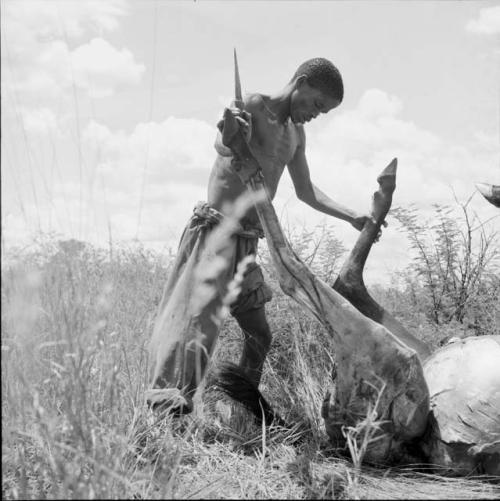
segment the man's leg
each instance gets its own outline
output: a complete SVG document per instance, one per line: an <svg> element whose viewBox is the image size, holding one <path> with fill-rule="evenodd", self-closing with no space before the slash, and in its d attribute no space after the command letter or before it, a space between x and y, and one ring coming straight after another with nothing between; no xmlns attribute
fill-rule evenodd
<svg viewBox="0 0 500 501"><path fill-rule="evenodd" d="M242 355L240 361L240 365L255 385L258 386L261 378L264 362L270 348L272 337L265 313L265 305L243 312L234 313L234 316L242 330L244 335L244 342Z"/></svg>

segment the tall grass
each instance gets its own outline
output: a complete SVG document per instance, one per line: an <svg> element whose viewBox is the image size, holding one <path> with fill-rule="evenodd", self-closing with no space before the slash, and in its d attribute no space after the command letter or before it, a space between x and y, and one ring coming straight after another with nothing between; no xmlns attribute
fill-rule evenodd
<svg viewBox="0 0 500 501"><path fill-rule="evenodd" d="M470 480L443 480L424 476L364 470L356 477L352 466L329 451L319 411L332 367L333 345L318 323L301 312L280 291L271 273L268 278L276 296L267 309L274 340L263 378L263 390L289 422L308 425L291 431L275 428L264 430L254 425L245 411L222 400L208 384L198 392L194 414L178 420L150 413L143 399L150 375L147 351L157 307L169 269L169 260L140 246L115 248L112 254L79 242L48 239L28 249L4 253L2 268L2 494L5 499L186 498L360 498L398 492L404 497L440 497L498 497L500 491L492 484ZM241 348L241 333L231 318L224 325L213 361L238 359ZM296 445L298 433L306 433L305 440Z"/></svg>

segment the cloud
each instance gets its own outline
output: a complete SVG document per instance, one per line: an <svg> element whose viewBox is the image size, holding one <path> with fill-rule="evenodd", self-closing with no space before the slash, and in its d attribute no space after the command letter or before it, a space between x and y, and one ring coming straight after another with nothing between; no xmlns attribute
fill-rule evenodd
<svg viewBox="0 0 500 501"><path fill-rule="evenodd" d="M401 100L394 96L391 96L378 89L370 89L363 94L357 106L357 112L361 115L369 119L374 119L394 116L401 112L403 106Z"/></svg>
<svg viewBox="0 0 500 501"><path fill-rule="evenodd" d="M200 120L169 117L162 122L139 123L129 135L123 131L112 131L103 125L92 120L83 132L84 145L90 152L99 150L101 157L107 161L102 164L102 173L107 176L107 181L114 186L123 187L124 180L136 182L142 179L144 168L147 172L147 178L154 185L167 183L175 180L194 185L206 184L210 167L215 156L215 151L213 147L216 131L215 127Z"/></svg>
<svg viewBox="0 0 500 501"><path fill-rule="evenodd" d="M145 240L158 240L159 227L163 228L160 234L165 235L166 231L180 232L196 202L206 198L206 190L210 169L215 158L214 142L216 131L215 127L199 120L170 117L162 122L139 123L129 134L120 130L112 131L107 127L94 121L90 122L83 132L83 146L88 155L92 155L96 164L96 175L101 181L107 193L107 203L113 222L119 221L121 235L129 239L131 232L136 232L138 217L141 210L140 236Z"/></svg>
<svg viewBox="0 0 500 501"><path fill-rule="evenodd" d="M119 27L119 19L129 14L125 0L94 0L62 2L58 0L45 0L41 2L37 0L25 0L21 2L8 2L2 7L6 22L17 35L24 40L44 42L65 36L71 39L83 37L88 32L97 34L114 31Z"/></svg>
<svg viewBox="0 0 500 501"><path fill-rule="evenodd" d="M403 104L397 98L377 89L370 89L365 92L355 108L334 114L311 131L315 134L307 141L312 175L327 192L339 193L345 204L350 203L358 210L365 206L376 177L392 158L397 157L399 162L397 198L403 203L415 203L422 207L429 207L433 202L449 199L453 187L460 197L472 193L479 174L493 179L498 171L498 157L500 150L499 141L480 131L465 144L450 144L430 131L423 129L413 122L401 118Z"/></svg>
<svg viewBox="0 0 500 501"><path fill-rule="evenodd" d="M32 133L38 135L45 135L57 129L58 120L53 110L45 107L34 109L25 109L21 111L24 125L25 128L28 133Z"/></svg>
<svg viewBox="0 0 500 501"><path fill-rule="evenodd" d="M466 26L466 30L472 33L487 35L490 35L500 33L500 6L494 6L480 9L478 18L469 21Z"/></svg>
<svg viewBox="0 0 500 501"><path fill-rule="evenodd" d="M89 43L81 45L70 51L65 41L57 40L49 43L37 54L32 54L31 66L27 67L21 67L17 69L18 78L7 80L6 84L28 94L33 98L37 96L49 101L61 96L61 93L71 91L73 85L88 92L91 97L104 97L112 95L117 89L125 85L134 85L139 83L145 71L145 66L135 61L133 54L126 47L120 50L111 45L108 41L100 38L94 38Z"/></svg>
<svg viewBox="0 0 500 501"><path fill-rule="evenodd" d="M39 229L38 221L43 231L54 230L68 237L87 239L96 242L106 242L110 223L115 240L133 239L138 235L144 242L162 242L176 248L180 234L198 200L205 200L210 169L216 156L213 145L216 133L215 127L199 120L170 117L162 122L139 123L132 131L114 130L93 120L81 129L82 174L79 169L75 137L68 136L65 124L69 117L57 117L49 108L22 109L23 121L31 142L34 164L24 165L14 177L22 178L23 186L22 204L18 204L13 194L2 202L4 213L3 228L6 241L15 242L25 240ZM29 195L30 175L35 175L35 194ZM49 167L42 171L39 167L45 161Z"/></svg>
<svg viewBox="0 0 500 501"><path fill-rule="evenodd" d="M133 54L126 48L117 49L102 36L118 28L120 18L128 13L123 1L51 2L8 2L4 10L2 60L6 55L8 72L2 72L2 84L20 94L21 101L37 103L42 99L45 103L58 99L65 93L71 98L73 85L88 92L93 97L107 97L123 85L134 85L139 83L146 66L135 61Z"/></svg>
<svg viewBox="0 0 500 501"><path fill-rule="evenodd" d="M95 38L88 43L78 47L70 54L77 82L88 89L91 95L95 97L102 97L112 95L115 88L127 84L131 85L139 83L146 67L135 62L133 54L125 48L120 51L114 47L108 42L100 38Z"/></svg>

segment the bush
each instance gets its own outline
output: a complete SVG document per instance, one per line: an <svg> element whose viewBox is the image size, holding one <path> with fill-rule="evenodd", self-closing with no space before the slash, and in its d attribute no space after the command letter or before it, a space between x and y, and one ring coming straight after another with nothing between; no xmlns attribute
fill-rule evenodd
<svg viewBox="0 0 500 501"><path fill-rule="evenodd" d="M414 254L413 263L401 277L403 284L402 295L411 298L412 308L419 313L424 313L427 319L442 331L450 330L449 326L456 325L461 332L476 335L500 333L500 274L500 249L498 245L498 234L494 231L486 232L484 224L469 209L470 198L465 204L458 204L461 215L457 216L454 209L448 206L434 205L434 216L423 222L419 217L415 208L397 208L391 211L407 234Z"/></svg>

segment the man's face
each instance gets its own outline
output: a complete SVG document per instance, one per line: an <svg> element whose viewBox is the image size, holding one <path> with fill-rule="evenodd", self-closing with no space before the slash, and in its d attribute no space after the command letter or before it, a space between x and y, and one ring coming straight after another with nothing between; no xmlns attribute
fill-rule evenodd
<svg viewBox="0 0 500 501"><path fill-rule="evenodd" d="M330 96L325 94L320 90L309 85L305 79L297 82L297 87L292 93L290 105L290 114L292 122L297 123L303 123L308 122L322 113L327 113L332 109L336 107L340 104L338 100Z"/></svg>

